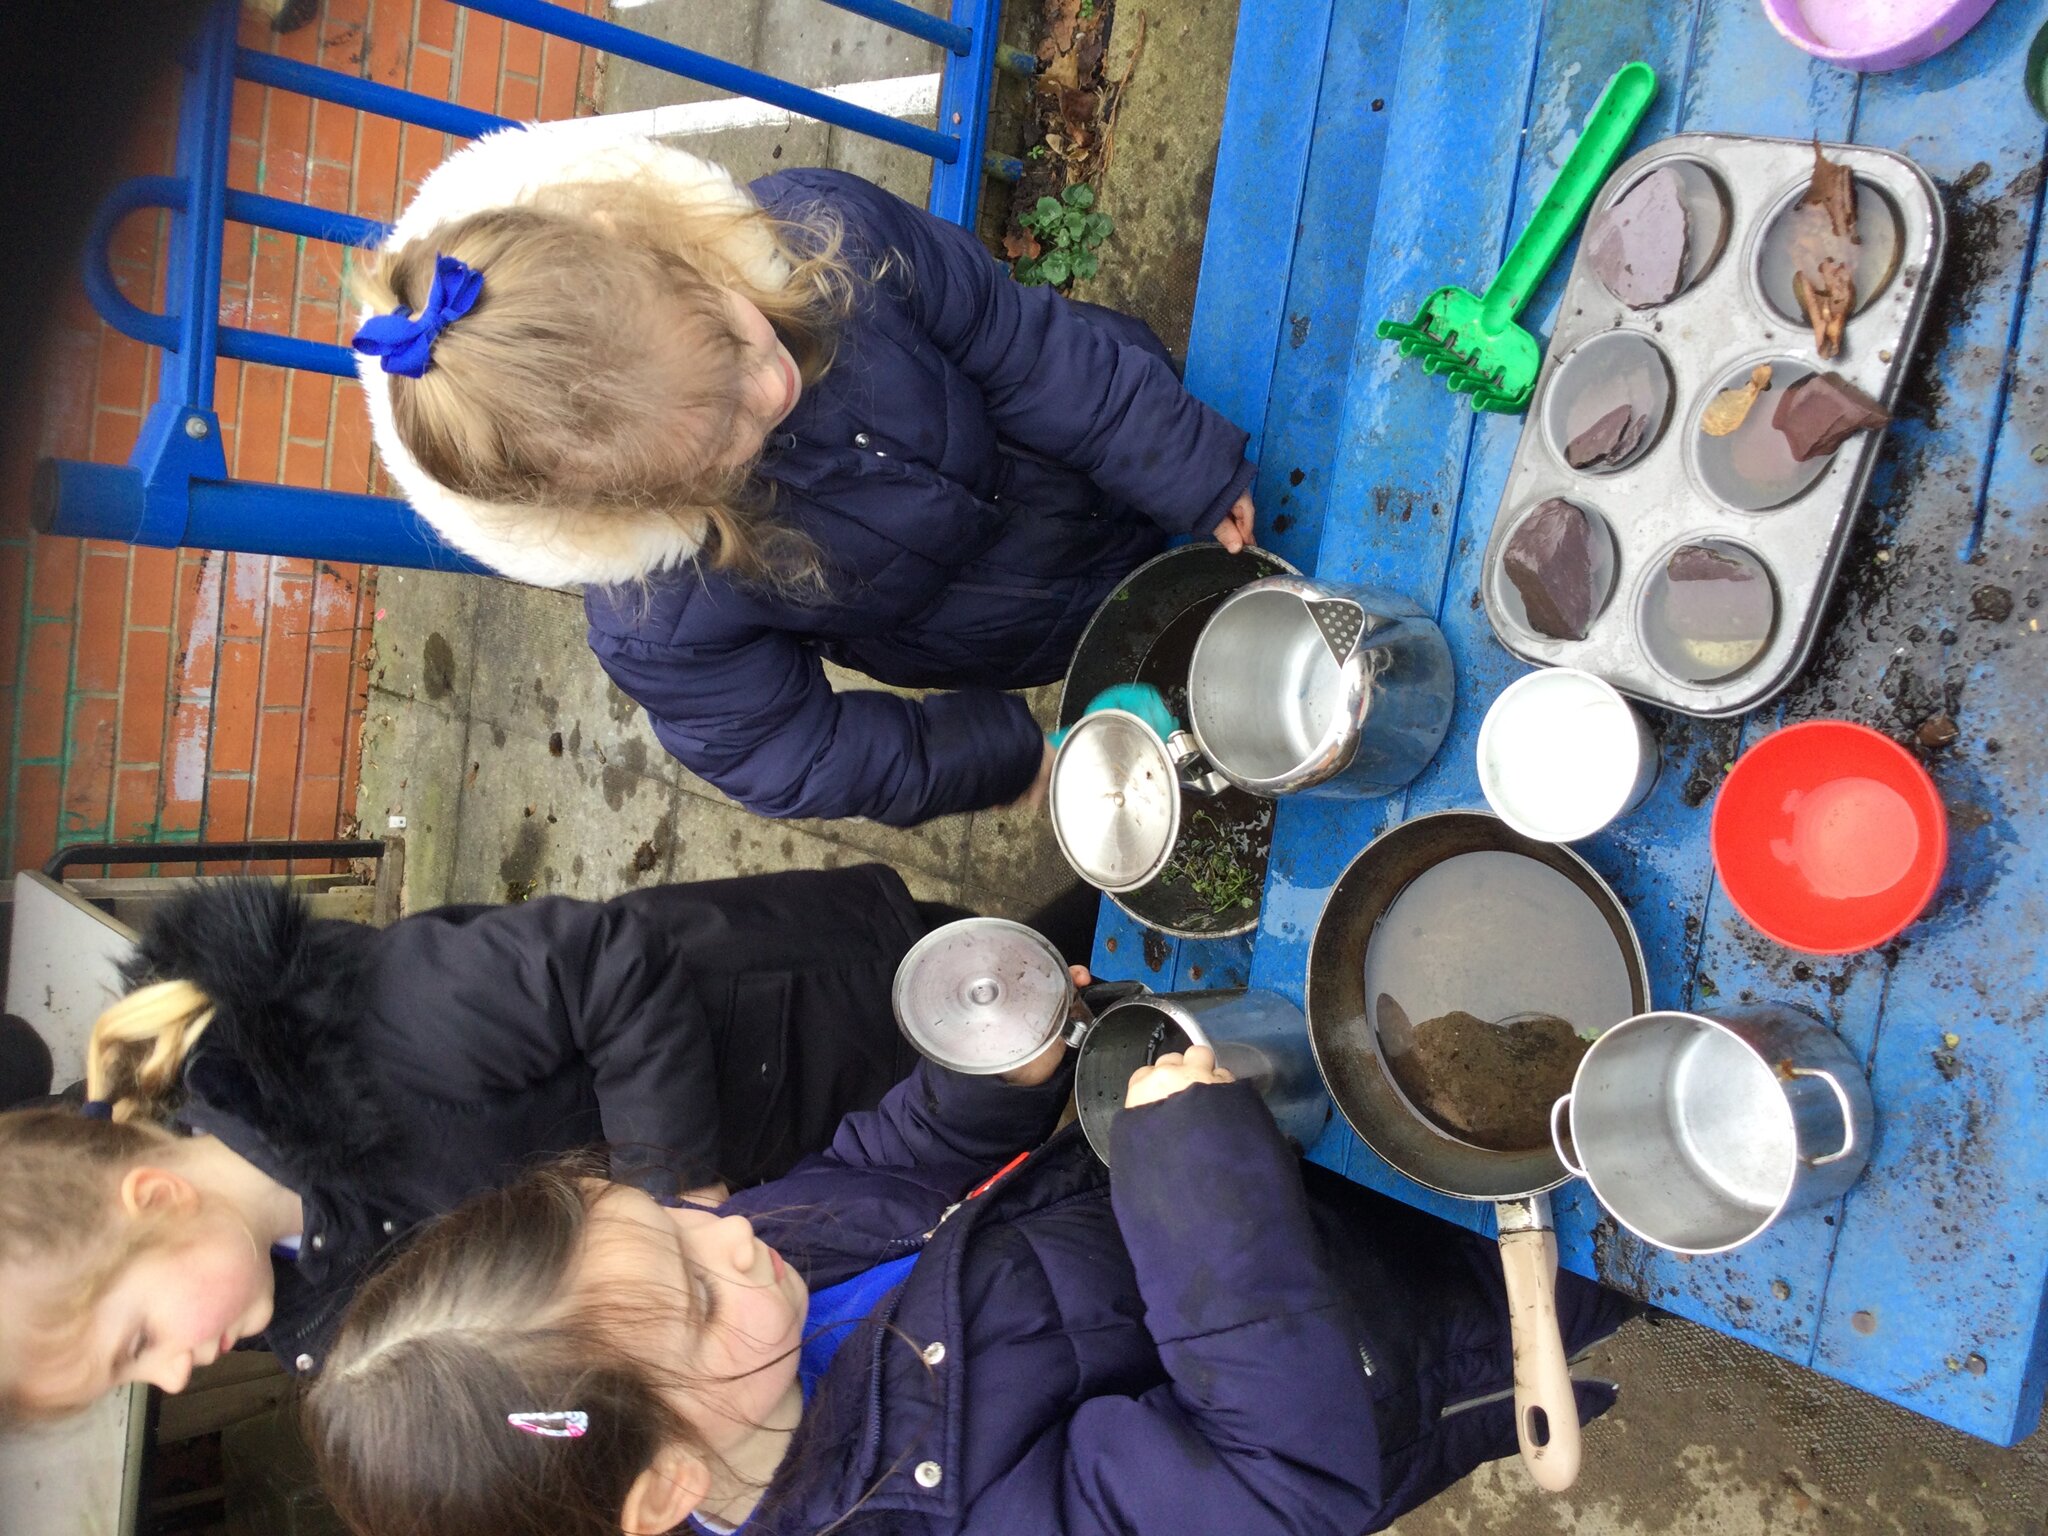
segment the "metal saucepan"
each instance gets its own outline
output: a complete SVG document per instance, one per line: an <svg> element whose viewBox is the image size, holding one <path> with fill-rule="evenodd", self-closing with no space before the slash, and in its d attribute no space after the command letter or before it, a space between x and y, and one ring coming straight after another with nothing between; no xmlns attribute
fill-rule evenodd
<svg viewBox="0 0 2048 1536"><path fill-rule="evenodd" d="M1868 1085L1856 1057L1826 1024L1789 1006L1771 1004L1704 1014L1667 1011L1630 1018L1603 1035L1579 1063L1570 1092L1551 1111L1553 1143L1569 1171L1586 1178L1600 1202L1622 1225L1654 1245L1685 1254L1725 1252L1758 1236L1784 1212L1838 1199L1859 1176L1869 1157L1874 1116Z"/></svg>
<svg viewBox="0 0 2048 1536"><path fill-rule="evenodd" d="M1517 1430L1524 1459L1538 1485L1556 1492L1575 1481L1580 1457L1580 1429L1556 1311L1555 1288L1557 1253L1547 1194L1569 1176L1546 1135L1510 1150L1451 1133L1422 1112L1389 1067L1366 991L1368 951L1376 929L1401 894L1431 869L1467 853L1516 853L1563 877L1587 902L1586 921L1613 943L1634 1014L1649 1007L1646 965L1632 926L1618 898L1593 870L1567 848L1524 838L1491 814L1449 812L1415 818L1386 832L1356 857L1332 890L1313 936L1306 991L1310 1042L1337 1109L1366 1144L1400 1173L1441 1194L1495 1203L1514 1342ZM1482 934L1457 946L1460 963L1478 969L1501 963ZM1551 1106L1532 1092L1529 1109L1542 1121Z"/></svg>
<svg viewBox="0 0 2048 1536"><path fill-rule="evenodd" d="M1295 572L1289 563L1261 549L1232 555L1210 540L1175 548L1134 570L1098 609L1079 640L1064 683L1058 724L1071 727L1095 698L1113 685L1138 682L1157 687L1180 722L1188 721L1188 669L1203 626L1230 593L1262 577ZM1177 827L1168 855L1185 854L1181 862L1130 888L1110 891L1111 900L1137 920L1168 934L1194 938L1235 936L1256 927L1271 837L1275 802L1227 785L1200 800ZM1235 887L1240 873L1253 902L1222 898L1222 886Z"/></svg>

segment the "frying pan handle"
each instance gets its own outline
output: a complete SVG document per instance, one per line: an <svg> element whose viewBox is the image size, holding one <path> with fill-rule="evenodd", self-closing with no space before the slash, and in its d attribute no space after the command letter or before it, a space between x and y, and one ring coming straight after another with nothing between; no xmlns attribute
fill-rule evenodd
<svg viewBox="0 0 2048 1536"><path fill-rule="evenodd" d="M1585 1170L1566 1151L1567 1142L1571 1140L1569 1121L1572 1096L1567 1094L1557 1099L1551 1107L1549 1118L1553 1149L1559 1161L1571 1175L1583 1179L1588 1177Z"/></svg>
<svg viewBox="0 0 2048 1536"><path fill-rule="evenodd" d="M1499 1243L1504 1269L1513 1344L1516 1423L1521 1455L1537 1485L1550 1493L1570 1489L1578 1476L1582 1451L1580 1422L1556 1310L1557 1244L1550 1225L1547 1196L1535 1196L1528 1202L1505 1202L1500 1208L1504 1218Z"/></svg>

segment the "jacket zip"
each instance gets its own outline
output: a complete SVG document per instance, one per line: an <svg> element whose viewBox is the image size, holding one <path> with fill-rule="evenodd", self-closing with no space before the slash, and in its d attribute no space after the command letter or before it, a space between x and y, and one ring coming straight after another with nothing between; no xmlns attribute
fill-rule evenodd
<svg viewBox="0 0 2048 1536"><path fill-rule="evenodd" d="M1505 1388L1467 1398L1445 1405L1438 1414L1439 1422L1469 1411L1514 1397L1515 1388L1511 1385Z"/></svg>

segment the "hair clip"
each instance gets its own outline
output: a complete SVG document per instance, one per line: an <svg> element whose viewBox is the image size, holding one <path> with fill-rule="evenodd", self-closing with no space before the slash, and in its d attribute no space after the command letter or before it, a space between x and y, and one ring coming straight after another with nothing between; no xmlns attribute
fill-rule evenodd
<svg viewBox="0 0 2048 1536"><path fill-rule="evenodd" d="M471 312L480 297L483 283L482 274L455 258L439 253L428 298L416 316L402 304L389 313L368 318L350 342L354 352L379 359L384 373L419 378L432 366L432 349L437 338L451 322Z"/></svg>
<svg viewBox="0 0 2048 1536"><path fill-rule="evenodd" d="M588 1414L580 1410L544 1411L516 1412L507 1414L507 1422L514 1428L526 1433L551 1438L573 1439L582 1437L587 1433L589 1424Z"/></svg>
<svg viewBox="0 0 2048 1536"><path fill-rule="evenodd" d="M108 1120L113 1119L114 1102L106 1099L86 1099L79 1104L79 1112L84 1118Z"/></svg>

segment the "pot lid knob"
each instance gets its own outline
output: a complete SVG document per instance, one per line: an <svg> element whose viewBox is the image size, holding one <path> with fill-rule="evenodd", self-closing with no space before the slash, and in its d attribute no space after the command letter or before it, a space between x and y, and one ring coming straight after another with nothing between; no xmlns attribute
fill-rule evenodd
<svg viewBox="0 0 2048 1536"><path fill-rule="evenodd" d="M1048 798L1055 835L1072 868L1093 885L1110 892L1128 891L1148 882L1163 868L1178 833L1181 794L1178 772L1157 732L1137 716L1111 708L1086 715L1074 725L1055 757Z"/></svg>

